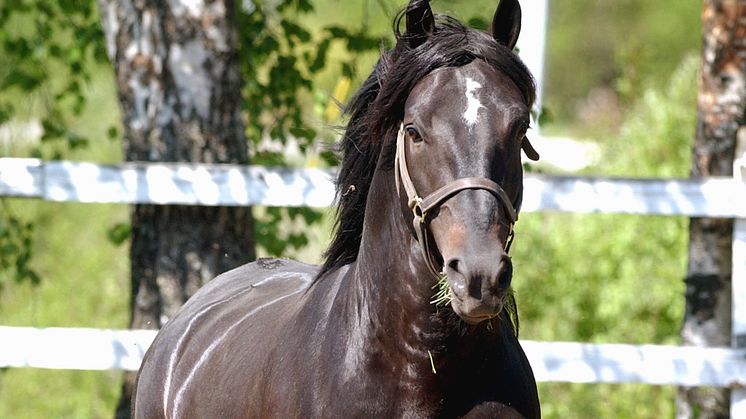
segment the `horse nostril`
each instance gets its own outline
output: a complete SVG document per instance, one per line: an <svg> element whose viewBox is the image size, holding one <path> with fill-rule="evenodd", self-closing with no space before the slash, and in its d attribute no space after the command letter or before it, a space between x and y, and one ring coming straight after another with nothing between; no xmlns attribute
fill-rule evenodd
<svg viewBox="0 0 746 419"><path fill-rule="evenodd" d="M501 289L506 289L510 287L512 279L512 275L513 271L512 264L510 261L503 261L499 269L498 276L498 287Z"/></svg>
<svg viewBox="0 0 746 419"><path fill-rule="evenodd" d="M455 272L460 273L459 268L460 263L459 259L454 259L456 258L449 260L447 264L448 268L454 271Z"/></svg>
<svg viewBox="0 0 746 419"><path fill-rule="evenodd" d="M453 258L448 261L446 265L447 269L446 270L453 293L459 298L463 298L467 291L467 279L465 276L465 272L461 272L463 267L459 258Z"/></svg>

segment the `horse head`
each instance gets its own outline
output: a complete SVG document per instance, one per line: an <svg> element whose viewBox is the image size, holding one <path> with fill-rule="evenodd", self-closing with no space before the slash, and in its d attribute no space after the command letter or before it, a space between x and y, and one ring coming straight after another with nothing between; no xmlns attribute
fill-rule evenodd
<svg viewBox="0 0 746 419"><path fill-rule="evenodd" d="M452 308L466 323L475 324L499 315L508 301L513 269L508 252L522 196L521 148L533 160L539 159L525 135L529 127L531 102L510 76L490 59L494 54L488 54L464 57L467 64L438 68L416 83L406 99L397 140L396 165L397 185L405 216L410 219L426 263L433 275L445 275L450 286ZM520 32L520 7L516 0L501 0L492 21L492 46L502 55L511 54ZM408 42L409 49L420 49L427 55L428 39L437 36L434 18L427 1L413 0L406 10L406 33L400 38ZM477 36L475 31L464 36Z"/></svg>

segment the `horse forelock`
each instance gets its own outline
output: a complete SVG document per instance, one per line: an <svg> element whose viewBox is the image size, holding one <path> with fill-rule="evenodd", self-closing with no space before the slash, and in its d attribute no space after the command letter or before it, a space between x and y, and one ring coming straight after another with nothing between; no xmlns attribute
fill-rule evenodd
<svg viewBox="0 0 746 419"><path fill-rule="evenodd" d="M391 168L393 164L393 150L398 126L403 116L405 102L415 85L434 70L446 67L460 67L480 58L510 78L521 93L527 107L531 107L535 99L535 84L530 72L514 52L497 42L487 33L467 27L454 18L437 14L434 33L422 44L415 48L409 48L406 34L399 31L404 14L403 10L394 20L394 31L397 42L393 49L383 52L373 70L344 111L350 118L338 148L342 158L336 183L337 210L334 234L330 245L324 255L324 260L316 280L324 277L329 272L355 261L360 247L369 188L377 167Z"/></svg>

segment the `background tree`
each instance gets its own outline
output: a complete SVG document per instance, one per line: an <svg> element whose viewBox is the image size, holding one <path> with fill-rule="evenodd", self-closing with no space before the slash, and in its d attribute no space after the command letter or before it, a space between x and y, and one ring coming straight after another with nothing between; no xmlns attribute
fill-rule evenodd
<svg viewBox="0 0 746 419"><path fill-rule="evenodd" d="M249 157L241 114L241 79L238 56L235 9L233 1L199 2L174 2L101 0L100 5L109 58L114 65L124 127L123 140L125 161L227 163L248 164ZM215 207L160 205L135 205L131 212L131 250L132 316L131 327L137 329L158 329L201 286L218 274L254 259L254 229L250 207ZM130 373L126 378L117 417L128 417L134 374Z"/></svg>
<svg viewBox="0 0 746 419"><path fill-rule="evenodd" d="M282 146L292 139L304 153L317 139L317 131L305 121L303 100L313 89L311 77L326 66L326 54L334 38L355 44L360 51L378 47L379 40L362 33L327 27L317 41L297 21L298 17L313 10L309 0L286 0L275 2L191 1L175 2L100 0L101 15L110 59L114 65L124 127L124 156L127 161L197 162L249 164L247 134L254 145L264 140L279 143L280 149L254 150L254 162L262 164L279 165L285 163ZM132 329L157 329L202 285L217 275L254 258L254 221L249 207L214 207L137 205L132 210L131 231ZM301 217L309 225L321 216L314 210L269 208L259 218L260 243L272 254L280 254L288 247L302 247L308 242L303 232L284 231L277 226L289 218ZM117 416L128 417L134 374L127 374ZM331 154L322 152L322 157L332 158Z"/></svg>
<svg viewBox="0 0 746 419"><path fill-rule="evenodd" d="M746 11L746 0L705 0L702 15L704 30L701 71L697 104L697 129L692 151L691 177L716 176L731 176L738 132L746 127ZM731 285L733 220L693 218L690 222L689 233L688 269L686 279L686 310L681 335L683 344L702 346L731 346ZM729 389L680 388L677 399L677 418L729 418Z"/></svg>

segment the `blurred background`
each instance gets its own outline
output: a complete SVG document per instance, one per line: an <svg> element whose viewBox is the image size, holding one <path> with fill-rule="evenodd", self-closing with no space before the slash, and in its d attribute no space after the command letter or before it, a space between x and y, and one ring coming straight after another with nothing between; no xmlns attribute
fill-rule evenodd
<svg viewBox="0 0 746 419"><path fill-rule="evenodd" d="M695 126L695 100L701 39L701 0L549 0L541 131L544 136L572 139L574 147L538 149L550 163L528 167L532 172L647 177L688 177ZM532 213L522 216L513 250L522 339L591 342L678 344L683 315L688 219L673 217ZM254 69L244 71L247 128L252 164L323 167L335 164L329 149L344 122L338 110L370 72L381 45L392 45L391 21L404 2L389 0L244 1L238 3L242 62L253 56ZM121 119L112 65L107 59L97 3L82 1L0 1L0 50L0 156L57 158L108 163L122 162ZM61 203L4 198L0 200L0 250L5 255L0 273L0 325L126 328L129 323L129 208L125 205ZM9 369L0 371L0 418L111 418L119 397L122 372ZM675 387L539 383L542 410L546 418L657 418L674 417ZM330 235L332 212L255 207L257 254L286 256L317 263ZM302 123L269 120L256 99L267 88L277 61L272 54L298 57L302 81L292 88ZM434 0L433 9L483 27L489 22L497 2ZM322 48L327 53L324 62L313 61ZM275 39L279 53L263 49ZM292 43L278 40L291 31ZM260 12L262 25L250 25ZM564 159L580 162L562 166Z"/></svg>

